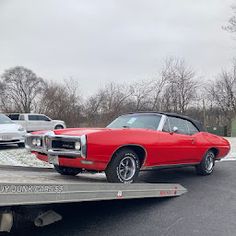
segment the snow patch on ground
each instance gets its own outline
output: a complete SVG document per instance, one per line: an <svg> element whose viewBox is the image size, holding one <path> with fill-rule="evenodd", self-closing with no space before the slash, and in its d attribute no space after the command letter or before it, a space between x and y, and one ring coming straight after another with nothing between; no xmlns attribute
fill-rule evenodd
<svg viewBox="0 0 236 236"><path fill-rule="evenodd" d="M236 159L236 137L227 137L229 138L225 138L230 142L231 146L231 149L229 153L226 158L223 158L222 161L235 161Z"/></svg>
<svg viewBox="0 0 236 236"><path fill-rule="evenodd" d="M51 167L53 166L45 162L41 161L36 158L34 154L29 153L26 149L10 147L0 147L0 165L4 165L21 166L40 167Z"/></svg>

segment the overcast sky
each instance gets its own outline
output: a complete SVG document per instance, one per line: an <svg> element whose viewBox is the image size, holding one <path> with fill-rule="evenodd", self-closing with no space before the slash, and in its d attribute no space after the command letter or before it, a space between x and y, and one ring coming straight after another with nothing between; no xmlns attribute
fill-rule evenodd
<svg viewBox="0 0 236 236"><path fill-rule="evenodd" d="M232 40L232 36L221 28L227 21L232 12L231 7L233 0L37 0L0 0L0 73L10 67L20 65L30 68L38 75L46 79L57 80L62 80L71 76L79 80L84 95L92 93L108 81L116 81L127 82L154 77L159 71L165 57L172 56L183 57L200 75L210 79L223 68L228 66L232 57L236 55L236 40Z"/></svg>

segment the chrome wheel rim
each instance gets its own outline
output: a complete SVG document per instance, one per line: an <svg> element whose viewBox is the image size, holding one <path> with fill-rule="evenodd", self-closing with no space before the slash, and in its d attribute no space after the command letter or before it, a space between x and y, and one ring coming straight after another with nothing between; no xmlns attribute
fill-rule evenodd
<svg viewBox="0 0 236 236"><path fill-rule="evenodd" d="M118 168L120 177L125 181L128 181L132 179L136 171L136 164L134 158L130 156L126 156L126 157L122 159L120 163Z"/></svg>
<svg viewBox="0 0 236 236"><path fill-rule="evenodd" d="M212 170L214 165L214 154L212 153L208 153L206 157L206 168L208 172Z"/></svg>

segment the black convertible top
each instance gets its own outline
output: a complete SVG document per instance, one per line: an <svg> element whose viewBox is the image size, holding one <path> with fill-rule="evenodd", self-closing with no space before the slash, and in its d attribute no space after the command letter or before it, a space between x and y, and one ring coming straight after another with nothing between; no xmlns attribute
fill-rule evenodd
<svg viewBox="0 0 236 236"><path fill-rule="evenodd" d="M200 131L205 131L205 130L201 122L198 121L189 117L190 116L181 115L176 113L160 112L134 112L132 113L127 113L130 114L158 114L165 115L170 117L174 117L184 119L189 121Z"/></svg>

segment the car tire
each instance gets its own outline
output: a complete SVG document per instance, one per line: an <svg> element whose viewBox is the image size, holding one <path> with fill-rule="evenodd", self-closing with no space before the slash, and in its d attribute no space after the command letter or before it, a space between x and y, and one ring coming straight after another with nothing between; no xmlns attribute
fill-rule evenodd
<svg viewBox="0 0 236 236"><path fill-rule="evenodd" d="M201 163L196 166L196 171L198 175L204 175L202 176L210 175L213 171L215 163L215 156L214 152L210 150L210 151L207 152L203 158L201 162Z"/></svg>
<svg viewBox="0 0 236 236"><path fill-rule="evenodd" d="M59 174L64 175L75 176L83 171L81 170L83 169L78 168L66 167L62 166L54 165L54 168Z"/></svg>
<svg viewBox="0 0 236 236"><path fill-rule="evenodd" d="M140 162L138 156L133 150L126 148L125 148L116 152L113 157L111 161L108 165L105 171L106 176L108 182L117 183L131 183L135 181L138 176L140 168Z"/></svg>
<svg viewBox="0 0 236 236"><path fill-rule="evenodd" d="M65 128L61 125L56 125L54 129L56 130L57 129L63 129Z"/></svg>
<svg viewBox="0 0 236 236"><path fill-rule="evenodd" d="M17 144L19 148L24 148L25 147L25 143L19 143Z"/></svg>

